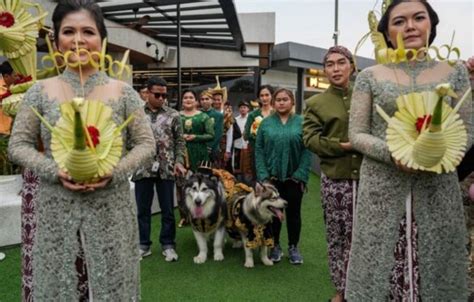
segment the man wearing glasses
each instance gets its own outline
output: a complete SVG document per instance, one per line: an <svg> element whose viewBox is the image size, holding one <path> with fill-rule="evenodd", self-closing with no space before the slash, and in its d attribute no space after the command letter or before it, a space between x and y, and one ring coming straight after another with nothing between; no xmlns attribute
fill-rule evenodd
<svg viewBox="0 0 474 302"><path fill-rule="evenodd" d="M154 187L156 187L161 213L161 227L159 239L165 260L169 262L179 260L175 248L176 227L173 208L174 204L174 196L175 176L184 175L186 171L184 167L185 143L179 113L175 110L165 105L167 97L167 83L163 78L153 77L148 80L147 88L149 92L148 101L145 105L144 109L151 125L156 143L157 154L152 164L139 170L132 179L135 183L135 194L137 206L140 241L140 256L145 257L151 255L151 243L150 237L151 227L151 210L154 194Z"/></svg>

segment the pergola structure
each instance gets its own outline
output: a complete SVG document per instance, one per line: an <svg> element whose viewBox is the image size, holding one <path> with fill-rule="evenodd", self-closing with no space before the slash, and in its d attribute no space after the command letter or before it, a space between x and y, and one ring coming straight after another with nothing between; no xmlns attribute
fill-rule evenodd
<svg viewBox="0 0 474 302"><path fill-rule="evenodd" d="M158 44L151 42L147 42L147 47L155 47L155 63L164 62L170 58L176 56L176 72L177 96L181 95L182 79L183 74L181 56L183 47L223 50L238 52L245 58L245 46L236 11L233 1L227 0L200 1L192 0L130 0L126 1L100 2L104 16L109 20L140 32L167 45L167 51L160 55ZM135 75L139 77L143 75L139 70ZM186 69L185 72L192 75L192 71ZM259 59L259 56L253 56L254 59ZM180 106L178 97L178 108Z"/></svg>
<svg viewBox="0 0 474 302"><path fill-rule="evenodd" d="M126 26L135 29L167 44L179 46L179 37L182 46L234 50L240 50L244 47L242 35L233 1L225 0L207 1L185 0L134 0L122 1L104 2L100 3L104 16L108 19Z"/></svg>

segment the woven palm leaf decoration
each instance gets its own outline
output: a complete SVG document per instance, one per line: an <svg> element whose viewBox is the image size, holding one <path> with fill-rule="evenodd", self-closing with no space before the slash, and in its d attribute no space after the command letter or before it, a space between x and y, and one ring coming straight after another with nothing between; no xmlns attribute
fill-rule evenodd
<svg viewBox="0 0 474 302"><path fill-rule="evenodd" d="M20 0L0 0L0 56L6 56L14 69L19 73L23 75L31 75L35 80L36 56L36 39L43 24L46 14L39 4L34 4ZM36 8L36 15L32 15L29 10L32 7Z"/></svg>
<svg viewBox="0 0 474 302"><path fill-rule="evenodd" d="M465 93L453 109L445 101L446 97L457 97L448 84L437 85L436 91L426 91L419 93L414 92L398 97L396 102L398 108L393 117L389 117L378 104L375 109L387 123L386 139L389 150L394 158L410 168L418 170L435 172L439 174L445 172L452 172L460 162L467 148L467 132L462 119L457 113L463 102L470 97L470 89Z"/></svg>
<svg viewBox="0 0 474 302"><path fill-rule="evenodd" d="M121 131L127 124L133 120L133 114L121 125L117 127L112 118L112 109L100 101L86 100L82 98L74 98L72 101L61 104L61 117L53 128L33 107L32 109L40 119L52 133L51 146L52 155L60 168L68 172L74 181L81 183L90 183L110 173L119 161L121 156L123 143Z"/></svg>

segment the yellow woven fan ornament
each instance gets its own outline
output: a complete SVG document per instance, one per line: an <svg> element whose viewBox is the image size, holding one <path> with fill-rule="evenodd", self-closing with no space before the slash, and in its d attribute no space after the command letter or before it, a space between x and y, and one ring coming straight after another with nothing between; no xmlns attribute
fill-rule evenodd
<svg viewBox="0 0 474 302"><path fill-rule="evenodd" d="M91 183L104 176L110 174L119 161L121 156L123 143L121 131L128 123L132 121L134 116L132 114L122 125L117 126L112 119L112 109L100 101L85 100L82 98L74 98L72 101L61 104L61 117L53 128L33 107L32 109L41 120L52 133L51 146L52 154L59 167L67 171L74 181L80 183Z"/></svg>
<svg viewBox="0 0 474 302"><path fill-rule="evenodd" d="M35 81L36 55L36 39L40 30L43 25L44 19L47 14L39 4L34 4L19 0L0 0L0 56L4 56L8 58L14 70L23 75L31 75ZM28 10L33 6L36 10L36 16L32 15Z"/></svg>
<svg viewBox="0 0 474 302"><path fill-rule="evenodd" d="M419 93L411 93L398 97L396 101L398 109L391 118L376 104L376 110L388 124L386 135L387 144L393 158L410 168L420 170L441 173L454 171L464 155L467 147L467 132L463 121L457 113L462 104L471 94L469 88L453 109L443 100L447 97L457 97L448 84L437 85L436 91L426 91Z"/></svg>

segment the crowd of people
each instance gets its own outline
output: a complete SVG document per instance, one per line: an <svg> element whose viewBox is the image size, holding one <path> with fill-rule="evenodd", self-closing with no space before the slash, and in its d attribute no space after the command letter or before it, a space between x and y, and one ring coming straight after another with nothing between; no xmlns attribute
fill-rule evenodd
<svg viewBox="0 0 474 302"><path fill-rule="evenodd" d="M12 160L23 167L23 214L36 234L27 233L23 238L23 299L41 301L59 300L74 301L87 297L94 300L136 301L140 298L139 273L140 260L152 254L151 215L155 189L158 195L161 224L159 241L164 259L170 262L177 261L176 228L187 225L185 212L177 222L173 205L183 203L182 187L187 171L197 172L201 162L210 162L214 168L229 170L240 182L253 186L257 182L271 182L288 204L285 210L288 236L288 261L295 265L303 265L303 256L299 249L302 224L301 211L303 196L307 189L311 167L311 152L319 156L321 171L321 200L325 224L330 275L337 292L331 301L466 301L468 297L468 272L466 220L471 228L474 218L464 219L474 198L473 148L468 152L458 169L459 174L423 172L410 168L393 157L385 140L387 125L374 109L379 106L392 115L396 110L396 99L402 94L432 90L441 83L449 82L458 96L474 86L474 58L453 65L423 58L396 63L375 65L358 73L354 83L355 68L353 55L345 46L335 46L328 49L323 61L325 73L331 85L327 90L308 99L303 116L295 112L295 98L292 90L264 85L258 89L258 109L248 100L228 100L226 90L219 85L199 91L185 89L180 96L182 107L173 109L168 104L168 84L163 78L153 77L137 92L125 83L111 78L91 64L80 67L68 67L61 75L39 82L29 89L16 117L9 144L9 153ZM60 104L78 96L105 101L112 109L113 119L119 124L134 115L134 119L122 132L124 143L123 156L111 174L103 176L94 183L75 183L68 173L60 169L52 156L51 133L45 130L32 108L40 113L53 126L60 116ZM53 12L54 41L58 50L64 52L79 47L99 52L107 33L99 6L90 0L73 1L60 1ZM387 6L378 27L389 47L396 48L402 36L406 48L417 50L434 41L439 18L427 0L409 1L398 0ZM284 255L280 237L282 225L279 219L273 219L272 230L275 244L268 257L276 264ZM467 130L470 149L474 133L472 99L460 107L458 112ZM135 202L129 198L129 177L135 184ZM232 105L234 101L238 112L234 114ZM450 99L453 108L457 100Z"/></svg>

